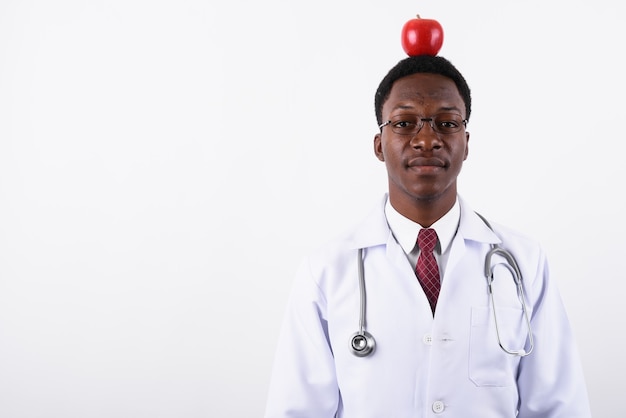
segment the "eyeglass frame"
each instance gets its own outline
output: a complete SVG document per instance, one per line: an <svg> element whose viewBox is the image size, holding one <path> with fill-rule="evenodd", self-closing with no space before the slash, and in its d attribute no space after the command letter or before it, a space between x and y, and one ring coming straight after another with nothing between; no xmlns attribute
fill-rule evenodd
<svg viewBox="0 0 626 418"><path fill-rule="evenodd" d="M421 130L424 126L424 122L428 122L431 128L435 133L445 135L449 135L460 132L462 130L461 126L457 131L451 132L440 132L434 123L435 117L441 114L448 114L457 116L461 117L460 115L453 113L443 112L430 117L420 117L420 115L412 114L406 114L408 115L417 117L417 122L420 122L418 129L413 133L399 133L394 130L392 125L392 120L388 120L378 126L381 131L386 126L390 126L393 132L398 135L417 135ZM468 119L462 119L461 121L463 129L467 127Z"/></svg>

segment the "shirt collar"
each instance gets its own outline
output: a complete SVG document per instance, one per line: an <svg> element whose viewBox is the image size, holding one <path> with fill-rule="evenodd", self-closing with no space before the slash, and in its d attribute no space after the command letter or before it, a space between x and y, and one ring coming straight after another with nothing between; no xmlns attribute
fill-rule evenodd
<svg viewBox="0 0 626 418"><path fill-rule="evenodd" d="M415 248L418 234L423 227L419 224L405 217L395 210L390 203L388 198L385 207L385 214L389 227L397 241L407 255ZM439 244L438 248L441 254L446 253L455 235L458 228L460 217L460 206L458 198L451 209L441 218L429 227L435 230L439 240Z"/></svg>

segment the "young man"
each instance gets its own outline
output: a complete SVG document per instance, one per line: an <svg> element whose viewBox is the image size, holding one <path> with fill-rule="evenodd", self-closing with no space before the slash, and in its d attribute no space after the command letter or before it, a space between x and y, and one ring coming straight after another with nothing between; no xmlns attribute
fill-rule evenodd
<svg viewBox="0 0 626 418"><path fill-rule="evenodd" d="M468 154L469 133L465 130L471 109L470 89L459 71L443 57L418 56L401 60L382 81L376 94L375 105L380 131L374 138L375 156L386 164L389 192L370 216L349 234L308 257L299 270L290 299L278 345L265 418L407 418L445 416L457 418L590 418L585 385L570 327L555 284L549 277L545 254L535 242L508 228L488 224L457 195L457 177ZM484 262L493 267L493 281L489 287ZM522 277L523 291L516 284L516 276Z"/></svg>

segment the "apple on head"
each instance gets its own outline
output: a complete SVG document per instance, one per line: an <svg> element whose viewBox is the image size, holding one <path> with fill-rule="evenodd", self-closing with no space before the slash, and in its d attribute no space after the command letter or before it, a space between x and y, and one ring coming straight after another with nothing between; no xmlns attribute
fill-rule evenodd
<svg viewBox="0 0 626 418"><path fill-rule="evenodd" d="M431 19L422 19L418 14L417 17L410 20L405 23L402 29L401 39L402 47L408 56L428 55L435 56L439 51L443 43L443 29L441 25L437 20Z"/></svg>

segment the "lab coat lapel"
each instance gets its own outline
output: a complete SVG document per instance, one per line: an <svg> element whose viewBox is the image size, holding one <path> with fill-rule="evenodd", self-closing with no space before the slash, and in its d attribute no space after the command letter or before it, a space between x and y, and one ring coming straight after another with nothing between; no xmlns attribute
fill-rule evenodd
<svg viewBox="0 0 626 418"><path fill-rule="evenodd" d="M385 216L384 209L387 199L386 194L376 207L359 227L355 231L350 244L353 249L371 247L381 245L386 245L386 256L390 265L398 269L403 274L409 273L414 274L413 269L400 245L398 244L389 227Z"/></svg>
<svg viewBox="0 0 626 418"><path fill-rule="evenodd" d="M459 226L452 243L450 254L445 272L444 281L446 276L453 273L458 264L463 258L467 250L468 241L471 241L488 244L500 243L501 241L498 237L482 220L460 196L458 198L460 203L461 213Z"/></svg>
<svg viewBox="0 0 626 418"><path fill-rule="evenodd" d="M354 231L352 236L348 240L349 247L353 249L364 248L386 244L391 234L384 212L384 208L387 198L386 194L376 207Z"/></svg>
<svg viewBox="0 0 626 418"><path fill-rule="evenodd" d="M430 306L426 297L415 275L414 266L411 265L402 248L397 242L388 225L384 212L384 208L388 197L386 194L376 207L359 227L355 229L349 245L354 249L371 247L385 245L385 256L387 260L387 265L390 277L396 277L400 278L407 283L411 283L411 287L422 300L424 308L424 312L430 312Z"/></svg>

